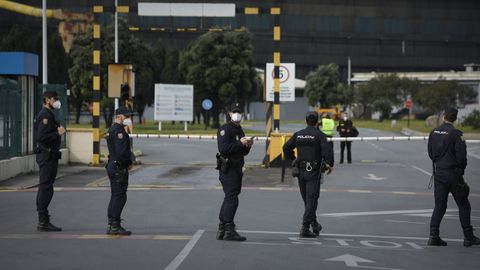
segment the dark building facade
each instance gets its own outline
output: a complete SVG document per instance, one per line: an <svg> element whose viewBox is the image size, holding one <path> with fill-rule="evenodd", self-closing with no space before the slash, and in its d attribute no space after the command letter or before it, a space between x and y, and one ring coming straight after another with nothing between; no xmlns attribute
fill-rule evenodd
<svg viewBox="0 0 480 270"><path fill-rule="evenodd" d="M480 0L294 0L289 1L232 1L239 7L267 7L278 6L282 8L281 22L282 38L280 51L282 62L296 62L297 78L304 78L307 73L319 65L333 62L339 65L346 81L347 59L351 58L352 72L367 72L463 70L466 63L480 63ZM255 64L264 70L266 62L272 62L273 45L272 38L273 20L270 15L245 15L239 14L234 18L194 18L140 17L131 12L128 16L129 25L141 29L136 34L148 40L162 39L167 45L183 48L199 35L212 28L219 27L234 29L246 28L253 33L255 50ZM0 31L5 34L5 29L15 23L27 24L40 30L41 19L14 13L0 9ZM48 0L48 8L61 8L71 12L90 12L94 1L86 1ZM32 0L16 1L40 7L40 2ZM136 5L137 1L126 1L119 0L120 4ZM113 5L114 0L98 1L104 5ZM224 3L229 1L189 1L184 2L213 2ZM110 19L105 16L103 23L111 23ZM141 2L163 2L161 1L145 0ZM50 21L50 27L55 26L55 21ZM165 28L165 31L151 31L156 29Z"/></svg>

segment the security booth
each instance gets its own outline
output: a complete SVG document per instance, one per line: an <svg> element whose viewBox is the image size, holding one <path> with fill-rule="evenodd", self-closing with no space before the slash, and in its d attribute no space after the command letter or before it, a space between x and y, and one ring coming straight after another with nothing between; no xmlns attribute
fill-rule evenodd
<svg viewBox="0 0 480 270"><path fill-rule="evenodd" d="M36 103L35 96L37 89L38 65L38 56L34 54L22 52L0 52L0 160L33 153L34 149L34 139L33 135Z"/></svg>

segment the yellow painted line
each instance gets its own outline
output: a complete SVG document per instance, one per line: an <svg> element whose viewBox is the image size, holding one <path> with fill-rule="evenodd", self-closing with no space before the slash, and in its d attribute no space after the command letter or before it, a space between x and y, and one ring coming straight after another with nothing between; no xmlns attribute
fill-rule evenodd
<svg viewBox="0 0 480 270"><path fill-rule="evenodd" d="M157 235L152 238L154 240L190 240L191 238L191 236L181 235Z"/></svg>
<svg viewBox="0 0 480 270"><path fill-rule="evenodd" d="M169 234L161 235L137 235L133 234L129 236L112 235L102 234L76 234L54 233L46 233L42 234L0 234L0 239L52 239L63 240L67 239L90 240L102 240L115 239L138 240L163 240L184 241L188 241L193 237L190 235L167 235Z"/></svg>
<svg viewBox="0 0 480 270"><path fill-rule="evenodd" d="M349 190L351 189L347 190L348 192L353 193L372 193L372 191L370 190Z"/></svg>

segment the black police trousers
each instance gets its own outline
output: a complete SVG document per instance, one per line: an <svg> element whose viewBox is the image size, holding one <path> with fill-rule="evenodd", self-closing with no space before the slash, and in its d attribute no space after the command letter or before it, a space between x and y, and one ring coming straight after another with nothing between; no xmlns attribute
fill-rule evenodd
<svg viewBox="0 0 480 270"><path fill-rule="evenodd" d="M435 184L434 189L435 207L431 219L430 227L439 227L447 208L448 194L452 193L459 210L459 216L462 228L465 228L471 226L471 206L467 196L460 196L455 193L455 187L460 181L464 181L462 175L457 175L452 171L441 171L437 170L435 174Z"/></svg>
<svg viewBox="0 0 480 270"><path fill-rule="evenodd" d="M299 174L298 181L301 195L304 202L304 206L305 208L303 218L303 223L310 223L317 220L316 212L318 205L318 201L320 194L320 170L316 169L309 172L304 169L300 169Z"/></svg>
<svg viewBox="0 0 480 270"><path fill-rule="evenodd" d="M234 222L234 218L239 205L239 201L238 197L241 192L243 172L242 171L242 167L231 167L225 172L220 171L219 178L222 185L225 196L220 210L219 217L220 222L227 223Z"/></svg>
<svg viewBox="0 0 480 270"><path fill-rule="evenodd" d="M37 154L37 162L39 166L39 184L37 194L36 203L37 207L37 211L40 216L44 216L48 215L48 207L53 197L54 191L54 184L58 169L58 159L45 159L43 154Z"/></svg>
<svg viewBox="0 0 480 270"><path fill-rule="evenodd" d="M344 157L345 145L347 149L347 158L348 162L350 162L352 161L351 150L351 146L352 142L351 141L347 141L347 142L342 141L340 145L341 147L340 156L340 162L342 162L344 161Z"/></svg>
<svg viewBox="0 0 480 270"><path fill-rule="evenodd" d="M110 180L111 190L111 196L110 201L108 207L108 218L120 219L122 212L127 200L128 178L129 174L126 168L121 169L117 168L113 162L109 162L107 169L107 173Z"/></svg>

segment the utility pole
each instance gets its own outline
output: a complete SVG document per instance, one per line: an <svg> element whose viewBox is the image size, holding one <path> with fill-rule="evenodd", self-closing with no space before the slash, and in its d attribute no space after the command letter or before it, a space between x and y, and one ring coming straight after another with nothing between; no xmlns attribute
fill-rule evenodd
<svg viewBox="0 0 480 270"><path fill-rule="evenodd" d="M44 85L48 84L48 66L47 62L48 58L47 47L47 16L46 18L47 5L46 0L42 0L42 68L43 72L42 77L42 84Z"/></svg>

